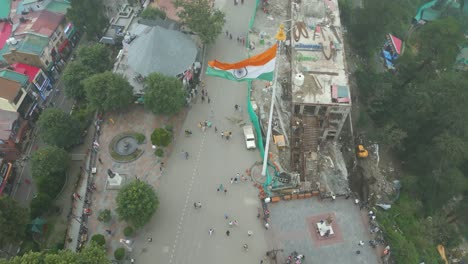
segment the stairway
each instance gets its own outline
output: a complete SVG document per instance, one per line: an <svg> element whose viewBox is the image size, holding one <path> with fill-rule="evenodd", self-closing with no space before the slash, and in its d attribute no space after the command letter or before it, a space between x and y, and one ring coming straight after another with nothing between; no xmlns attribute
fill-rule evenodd
<svg viewBox="0 0 468 264"><path fill-rule="evenodd" d="M302 150L301 150L303 158L303 170L304 180L310 183L312 187L318 186L316 184L319 180L317 156L318 143L320 135L319 125L317 117L312 116L303 116L304 133L302 135Z"/></svg>
<svg viewBox="0 0 468 264"><path fill-rule="evenodd" d="M302 148L303 152L307 153L311 151L313 152L317 152L317 148L320 135L319 134L319 126L317 118L313 116L304 116L303 119L304 128L304 132L302 136Z"/></svg>

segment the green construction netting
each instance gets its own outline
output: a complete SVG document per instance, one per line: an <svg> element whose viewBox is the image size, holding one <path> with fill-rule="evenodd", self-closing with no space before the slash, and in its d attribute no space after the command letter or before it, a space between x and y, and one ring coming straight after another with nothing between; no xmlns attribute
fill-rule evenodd
<svg viewBox="0 0 468 264"><path fill-rule="evenodd" d="M251 102L251 95L252 81L248 81L248 86L247 109L251 121L256 131L257 137L257 144L260 154L263 159L265 153L265 149L264 149L262 132L260 127L260 123L258 117L253 109ZM254 24L256 15L257 9L260 3L260 0L256 0L256 2L253 13L249 22L249 33ZM266 187L272 184L272 177L270 173L269 169L267 169L266 174L266 180L263 186L266 193L270 191ZM274 169L276 175L277 174L276 167L269 163L268 162L268 166ZM249 34L247 35L246 47L249 47Z"/></svg>

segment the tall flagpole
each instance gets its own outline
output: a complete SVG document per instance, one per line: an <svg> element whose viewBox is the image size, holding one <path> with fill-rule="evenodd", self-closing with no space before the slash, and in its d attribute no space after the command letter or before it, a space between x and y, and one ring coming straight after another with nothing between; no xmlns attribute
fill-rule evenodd
<svg viewBox="0 0 468 264"><path fill-rule="evenodd" d="M286 37L284 30L284 25L280 23L280 27L275 37L277 41L277 48L275 66L273 81L272 88L272 96L269 116L268 127L266 139L266 143L264 155L262 172L262 176L266 175L268 157L269 151L269 147L271 135L273 114L274 102L276 99L276 91L278 70L279 60L280 51L281 51L282 42L285 41Z"/></svg>

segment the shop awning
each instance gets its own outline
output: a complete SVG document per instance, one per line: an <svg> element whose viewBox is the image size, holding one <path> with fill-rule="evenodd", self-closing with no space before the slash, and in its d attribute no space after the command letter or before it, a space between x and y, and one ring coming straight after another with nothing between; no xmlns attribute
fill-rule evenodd
<svg viewBox="0 0 468 264"><path fill-rule="evenodd" d="M0 181L0 195L2 194L5 187L8 179L12 173L12 169L13 167L12 163L8 162L8 163L1 164L0 171L1 175L0 176L1 183Z"/></svg>
<svg viewBox="0 0 468 264"><path fill-rule="evenodd" d="M391 34L388 35L393 47L397 54L399 54L401 53L402 41L402 40L396 37Z"/></svg>
<svg viewBox="0 0 468 264"><path fill-rule="evenodd" d="M61 52L64 50L69 43L69 40L67 39L65 39L60 46L59 45L58 51Z"/></svg>

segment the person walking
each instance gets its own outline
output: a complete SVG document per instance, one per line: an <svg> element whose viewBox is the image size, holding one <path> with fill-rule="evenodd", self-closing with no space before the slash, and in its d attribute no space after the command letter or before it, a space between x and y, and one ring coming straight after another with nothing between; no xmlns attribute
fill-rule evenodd
<svg viewBox="0 0 468 264"><path fill-rule="evenodd" d="M185 154L185 159L188 160L189 156L189 154L190 153L186 152L185 152L184 156Z"/></svg>
<svg viewBox="0 0 468 264"><path fill-rule="evenodd" d="M248 246L249 245L245 244L244 243L243 248L245 251L248 251Z"/></svg>
<svg viewBox="0 0 468 264"><path fill-rule="evenodd" d="M208 95L207 100L208 104L210 104L211 100L209 96Z"/></svg>
<svg viewBox="0 0 468 264"><path fill-rule="evenodd" d="M201 98L202 103L204 103L205 99L205 96L203 94Z"/></svg>
<svg viewBox="0 0 468 264"><path fill-rule="evenodd" d="M221 132L221 138L224 139L224 132Z"/></svg>
<svg viewBox="0 0 468 264"><path fill-rule="evenodd" d="M249 230L248 229L247 233L249 237L253 235L253 231Z"/></svg>
<svg viewBox="0 0 468 264"><path fill-rule="evenodd" d="M225 212L224 217L226 220L229 218L229 215L226 213Z"/></svg>
<svg viewBox="0 0 468 264"><path fill-rule="evenodd" d="M99 163L102 164L103 164L102 159L100 158L98 158Z"/></svg>
<svg viewBox="0 0 468 264"><path fill-rule="evenodd" d="M214 130L216 134L218 131L217 127L215 125Z"/></svg>
<svg viewBox="0 0 468 264"><path fill-rule="evenodd" d="M223 184L220 184L218 189L222 191L224 190L224 188Z"/></svg>
<svg viewBox="0 0 468 264"><path fill-rule="evenodd" d="M226 196L227 193L227 189L224 189L224 193Z"/></svg>
<svg viewBox="0 0 468 264"><path fill-rule="evenodd" d="M228 229L226 232L227 237L228 236L230 235L230 231Z"/></svg>
<svg viewBox="0 0 468 264"><path fill-rule="evenodd" d="M147 240L148 242L152 242L152 237L148 237Z"/></svg>
<svg viewBox="0 0 468 264"><path fill-rule="evenodd" d="M234 181L234 178L231 178L230 181L232 185Z"/></svg>
<svg viewBox="0 0 468 264"><path fill-rule="evenodd" d="M235 107L235 111L237 111L239 107L239 105L235 104L234 109Z"/></svg>
<svg viewBox="0 0 468 264"><path fill-rule="evenodd" d="M107 235L111 235L112 233L110 229L108 229L104 230L109 234Z"/></svg>

